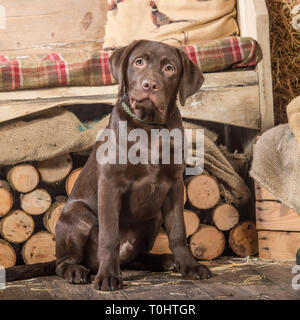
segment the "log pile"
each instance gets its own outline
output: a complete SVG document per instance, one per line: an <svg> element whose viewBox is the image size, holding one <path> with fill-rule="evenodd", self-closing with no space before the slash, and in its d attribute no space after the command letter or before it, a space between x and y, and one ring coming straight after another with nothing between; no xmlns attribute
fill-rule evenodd
<svg viewBox="0 0 300 320"><path fill-rule="evenodd" d="M54 159L32 163L25 163L1 169L0 176L0 265L8 267L18 264L30 264L40 262L46 262L55 259L55 226L62 211L88 156L79 157L66 155ZM193 255L200 260L210 260L218 258L229 248L231 252L241 257L257 254L257 234L254 222L242 219L238 208L224 201L218 180L207 172L203 174L185 179L184 196L184 218L187 242ZM161 254L170 253L168 235L162 230L155 240L151 253Z"/></svg>
<svg viewBox="0 0 300 320"><path fill-rule="evenodd" d="M72 159L71 155L68 154L54 159L32 163L24 163L9 167L1 168L0 175L0 265L6 267L22 264L30 264L55 260L55 226L62 210L82 169L82 166L88 157L79 157Z"/></svg>
<svg viewBox="0 0 300 320"><path fill-rule="evenodd" d="M208 173L188 178L187 177L184 190L184 210L183 214L185 223L187 243L194 257L199 260L212 260L217 258L226 252L230 254L234 254L240 257L244 257L256 255L258 251L258 244L256 227L254 222L244 219L240 214L239 209L232 204L226 203L222 197L218 180ZM155 240L151 253L162 254L170 253L169 244L167 234L161 231Z"/></svg>

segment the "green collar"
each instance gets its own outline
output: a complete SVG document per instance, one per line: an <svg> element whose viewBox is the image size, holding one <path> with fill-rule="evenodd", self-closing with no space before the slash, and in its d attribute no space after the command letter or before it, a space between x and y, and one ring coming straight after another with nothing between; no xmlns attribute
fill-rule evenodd
<svg viewBox="0 0 300 320"><path fill-rule="evenodd" d="M161 126L165 124L149 121L148 121L141 119L135 114L131 111L127 104L123 101L121 101L121 105L122 107L127 113L129 115L133 118L145 124L152 125L159 125Z"/></svg>

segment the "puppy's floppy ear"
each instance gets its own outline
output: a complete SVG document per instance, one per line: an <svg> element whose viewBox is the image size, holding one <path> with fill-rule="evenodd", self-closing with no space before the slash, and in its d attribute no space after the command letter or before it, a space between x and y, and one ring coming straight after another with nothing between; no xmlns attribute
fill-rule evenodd
<svg viewBox="0 0 300 320"><path fill-rule="evenodd" d="M110 70L114 78L118 81L119 85L119 94L124 93L126 89L126 71L128 59L130 52L137 46L140 41L136 40L132 42L127 46L121 47L115 50L112 54L109 59L109 62Z"/></svg>
<svg viewBox="0 0 300 320"><path fill-rule="evenodd" d="M204 79L203 75L198 66L193 63L185 52L179 49L177 49L180 55L182 63L182 69L180 81L179 86L179 97L180 103L183 107L184 106L186 99L190 96L197 92L201 87L203 83Z"/></svg>

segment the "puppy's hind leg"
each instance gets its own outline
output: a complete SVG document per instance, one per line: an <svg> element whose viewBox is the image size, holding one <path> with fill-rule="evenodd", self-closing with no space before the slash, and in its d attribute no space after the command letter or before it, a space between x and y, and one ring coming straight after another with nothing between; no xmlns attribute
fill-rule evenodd
<svg viewBox="0 0 300 320"><path fill-rule="evenodd" d="M136 231L131 231L132 236L135 240L136 249L136 254L133 260L128 263L123 263L123 267L124 266L130 269L140 270L155 271L166 271L175 270L175 263L172 254L150 254L149 252L152 248L156 237L160 229L161 225L161 212L158 215L159 218L150 220L146 223L135 224L131 229Z"/></svg>
<svg viewBox="0 0 300 320"><path fill-rule="evenodd" d="M91 282L90 272L86 267L82 265L83 256L85 249L92 227L97 224L97 219L93 212L82 202L77 201L68 203L64 208L56 226L55 234L56 242L56 257L57 261L56 266L56 273L71 283L82 284Z"/></svg>

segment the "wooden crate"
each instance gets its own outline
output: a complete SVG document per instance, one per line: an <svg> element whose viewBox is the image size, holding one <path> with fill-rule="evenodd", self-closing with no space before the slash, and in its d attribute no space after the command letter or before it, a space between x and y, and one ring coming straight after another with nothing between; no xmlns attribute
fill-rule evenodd
<svg viewBox="0 0 300 320"><path fill-rule="evenodd" d="M279 260L295 260L297 251L300 247L300 214L289 208L278 200L273 194L269 192L266 188L262 187L259 183L255 182L256 206L256 225L258 232L259 254L260 258Z"/></svg>

